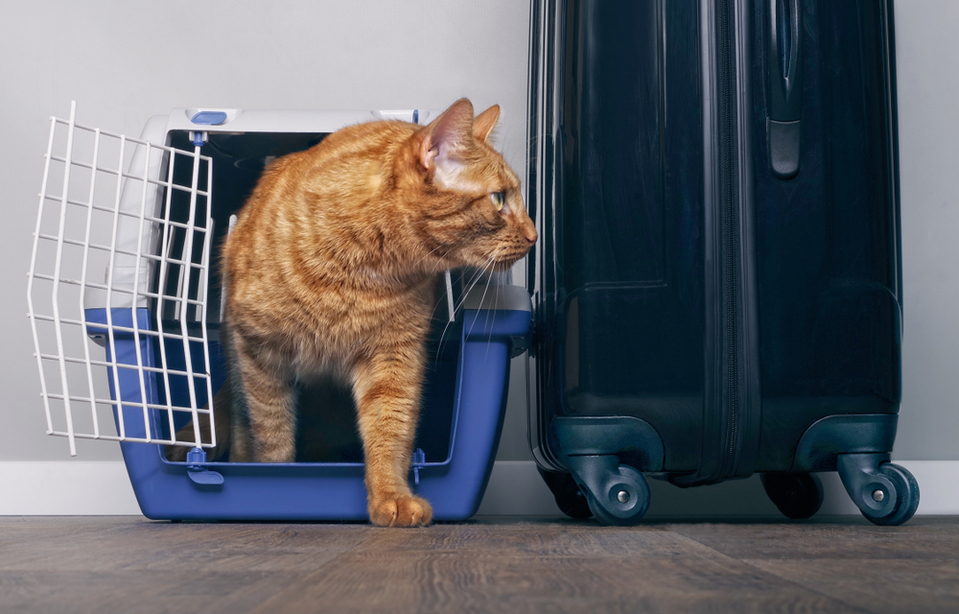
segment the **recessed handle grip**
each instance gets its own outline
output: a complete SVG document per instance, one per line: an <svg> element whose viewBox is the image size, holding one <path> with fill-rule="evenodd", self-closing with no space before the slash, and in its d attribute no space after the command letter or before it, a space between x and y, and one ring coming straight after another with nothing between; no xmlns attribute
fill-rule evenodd
<svg viewBox="0 0 959 614"><path fill-rule="evenodd" d="M796 175L799 169L802 98L802 37L800 0L769 0L767 30L767 79L768 105L767 128L770 164L773 174L782 179L789 179Z"/></svg>

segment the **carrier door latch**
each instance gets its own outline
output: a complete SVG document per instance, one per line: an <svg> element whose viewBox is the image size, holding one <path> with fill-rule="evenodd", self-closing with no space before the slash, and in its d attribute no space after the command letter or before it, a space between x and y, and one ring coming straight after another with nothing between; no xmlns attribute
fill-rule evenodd
<svg viewBox="0 0 959 614"><path fill-rule="evenodd" d="M419 470L426 465L426 460L425 453L421 448L416 448L413 454L411 462L411 467L414 478L414 486L419 486Z"/></svg>
<svg viewBox="0 0 959 614"><path fill-rule="evenodd" d="M228 120L228 114L222 111L202 110L193 115L190 121L194 124L199 125L215 126L225 124ZM202 147L208 140L208 133L205 131L190 131L190 138L195 147Z"/></svg>
<svg viewBox="0 0 959 614"><path fill-rule="evenodd" d="M205 451L198 447L190 450L187 454L187 468L189 478L195 483L202 486L217 486L224 484L224 478L222 474L208 469L203 466L206 461L207 456Z"/></svg>

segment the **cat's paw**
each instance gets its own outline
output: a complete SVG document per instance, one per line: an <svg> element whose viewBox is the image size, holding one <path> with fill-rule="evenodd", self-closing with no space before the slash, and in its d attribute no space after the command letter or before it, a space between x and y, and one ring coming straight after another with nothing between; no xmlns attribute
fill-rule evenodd
<svg viewBox="0 0 959 614"><path fill-rule="evenodd" d="M371 501L369 507L370 519L373 524L388 527L418 527L430 524L432 517L432 509L429 503L424 499L409 495L394 495Z"/></svg>

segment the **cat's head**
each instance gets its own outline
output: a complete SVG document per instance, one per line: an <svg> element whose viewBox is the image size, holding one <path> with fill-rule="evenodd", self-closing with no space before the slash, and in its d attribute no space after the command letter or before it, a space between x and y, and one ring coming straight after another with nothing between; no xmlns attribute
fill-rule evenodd
<svg viewBox="0 0 959 614"><path fill-rule="evenodd" d="M473 106L468 99L461 99L413 137L408 161L422 192L417 227L433 258L448 266L470 266L503 271L527 254L537 239L537 232L525 209L519 177L487 141L499 118L500 108L494 105L474 118Z"/></svg>

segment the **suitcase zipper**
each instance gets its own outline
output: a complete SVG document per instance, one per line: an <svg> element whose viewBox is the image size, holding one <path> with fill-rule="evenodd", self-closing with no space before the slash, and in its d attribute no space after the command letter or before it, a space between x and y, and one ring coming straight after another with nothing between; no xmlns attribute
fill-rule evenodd
<svg viewBox="0 0 959 614"><path fill-rule="evenodd" d="M738 232L737 199L738 178L736 160L736 104L734 54L735 37L733 23L734 1L724 1L718 5L718 58L719 76L720 160L722 247L722 288L723 302L722 317L723 327L721 428L722 434L720 451L722 455L715 478L721 479L734 471L737 458L737 442L739 415L739 358L742 336L738 325L741 308L738 297L741 284L737 254L740 243Z"/></svg>
<svg viewBox="0 0 959 614"><path fill-rule="evenodd" d="M716 483L726 478L751 474L754 460L744 445L758 437L758 405L753 396L759 389L752 385L755 337L745 330L752 327L749 301L754 289L750 282L747 228L750 214L747 194L749 169L739 167L748 156L747 127L739 124L743 121L739 88L745 86L737 52L737 12L740 8L737 0L725 0L714 3L703 0L703 28L711 28L712 37L705 37L704 75L712 77L708 86L714 106L703 110L713 118L706 136L706 163L712 170L712 188L707 197L706 207L715 213L708 232L716 239L711 250L715 266L708 268L711 281L707 283L707 305L712 301L713 311L707 313L707 335L712 340L707 347L707 377L702 454L698 471L693 474L671 476L669 481L682 486Z"/></svg>

